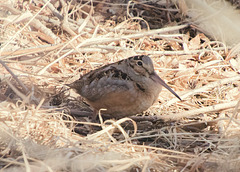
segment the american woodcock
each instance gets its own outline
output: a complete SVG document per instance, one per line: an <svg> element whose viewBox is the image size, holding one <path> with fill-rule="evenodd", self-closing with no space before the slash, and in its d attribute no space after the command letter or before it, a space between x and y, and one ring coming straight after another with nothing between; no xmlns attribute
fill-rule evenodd
<svg viewBox="0 0 240 172"><path fill-rule="evenodd" d="M179 96L158 76L154 69L153 63L150 57L145 55L138 55L140 56L135 56L110 64L104 66L90 72L84 75L78 80L68 85L71 88L75 89L77 93L81 95L95 110L95 114L93 118L95 118L96 112L102 108L107 109L103 114L108 114L115 118L120 118L129 116L137 114L142 112L146 110L155 103L161 91L163 86L166 88L179 99L181 100Z"/></svg>

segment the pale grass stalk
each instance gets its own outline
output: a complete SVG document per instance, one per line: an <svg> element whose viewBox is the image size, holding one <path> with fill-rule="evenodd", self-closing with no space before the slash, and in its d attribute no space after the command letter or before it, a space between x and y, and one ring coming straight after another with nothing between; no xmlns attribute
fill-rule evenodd
<svg viewBox="0 0 240 172"><path fill-rule="evenodd" d="M191 132L185 131L180 127L202 123L211 126L216 127L218 121L224 121L222 127L225 128L225 124L230 120L226 117L207 121L202 116L189 119L187 118L177 122L172 121L170 125L164 123L164 127L145 131L134 136L129 136L127 132L121 126L125 119L118 121L101 121L101 124L87 122L75 121L69 117L66 121L61 114L52 110L43 110L43 108L54 108L49 106L42 107L43 99L36 105L26 105L22 102L14 104L6 102L0 102L0 107L3 111L1 118L2 123L7 125L9 131L13 130L13 132L24 137L28 137L27 133L33 133L30 139L37 142L40 136L47 148L51 148L53 152L49 151L45 160L40 157L34 158L25 150L25 158L32 171L35 168L52 172L58 163L64 162L58 171L66 169L72 170L71 161L78 157L75 163L76 168L75 171L80 170L79 163L85 155L91 155L96 162L98 169L105 168L113 171L118 170L124 170L128 171L134 165L143 171L149 168L156 170L154 164L160 165L163 169L168 168L186 171L193 171L199 167L208 168L203 165L220 165L219 161L224 161L226 156L233 157L229 162L237 161L238 153L231 155L230 149L237 149L239 140L237 132L239 123L237 119L231 118L231 122L225 131L225 137L219 139L219 133L215 130L211 130L207 127L199 132ZM175 68L171 70L172 64L162 69L166 71L187 72L170 80L180 80L188 75L198 79L207 83L204 87L190 91L185 86L185 99L197 93L208 92L217 87L222 91L225 91L220 93L230 97L236 96L236 86L232 95L232 86L226 88L221 85L233 82L238 84L239 78L226 61L222 61L222 56L232 58L237 53L228 54L228 48L223 44L219 42L210 42L209 45L203 44L206 49L202 48L197 50L181 51L156 51L134 50L138 48L126 48L115 46L109 46L112 41L120 42L126 45L127 40L134 44L133 47L139 47L141 41L146 36L151 36L151 38L164 38L164 45L171 46L171 43L179 42L183 43L183 35L177 34L159 33L155 30L144 32L139 27L134 25L134 29L124 30L123 26L126 24L132 24L131 19L120 24L114 28L108 25L98 25L94 28L86 25L87 19L81 23L68 18L65 8L65 19L68 20L68 27L75 32L80 25L80 30L85 35L74 38L66 43L52 46L42 46L11 52L11 48L7 52L3 50L1 58L8 62L16 63L13 58L28 55L35 60L37 66L24 59L19 58L21 65L32 68L28 72L22 71L16 67L9 68L17 72L23 72L29 74L24 76L33 76L34 86L44 82L38 81L44 77L47 79L44 83L44 89L60 88L63 85L57 83L53 83L53 79L58 80L65 78L71 75L72 71L83 68L83 73L88 71L91 64L98 65L104 63L108 63L118 57L125 57L124 51L133 51L138 54L167 55L174 56L189 55L189 57L179 57L181 63L185 68L181 69ZM169 109L175 107L177 112L182 107L179 104L189 110L189 117L193 113L197 114L205 112L208 119L218 114L208 113L218 111L227 106L224 113L231 114L234 107L236 111L240 109L233 102L223 103L227 100L216 99L221 103L220 105L211 100L216 100L213 96L210 101L218 105L201 108L197 111L198 104L191 104L188 99L173 105L170 100L168 106L172 105ZM46 75L42 75L49 66L42 71L41 76L34 74L36 69L40 66L49 64L51 59L46 55L38 61L37 53L58 50L59 47L64 47L56 53L56 60L50 66L68 55L72 58L69 66L68 61L70 59L63 60L63 66L59 65L64 73L52 73L51 68ZM78 124L102 126L102 130L92 135L86 136L78 135L72 131L74 124ZM8 168L19 166L19 168L27 167L26 162L16 162L22 160L24 155L20 155L16 157L8 157L0 158L4 165L2 171ZM145 144L140 140L148 138L156 139L163 138L168 143L173 150L159 147L160 145L148 146L152 144L146 141L147 146L130 144L133 139ZM110 131L117 128L122 132L118 135L125 137L119 141L109 142L114 139ZM105 159L106 153L112 153L121 154L121 157L114 157L109 161ZM150 116L142 118L144 120L151 120L155 125L156 120L164 118L155 115L156 119ZM55 162L54 156L56 152L62 153L63 157L60 162ZM201 70L207 77L198 76L194 71ZM85 59L83 64L76 64L79 62L73 56L77 54L80 60ZM215 80L223 76L235 76L232 78L227 78L217 81ZM195 146L193 151L185 144L191 142L191 146ZM25 41L30 41L35 38L30 35ZM63 34L58 37L67 40L67 36ZM203 146L199 146L195 142L207 143ZM183 115L188 112L184 111L176 115ZM181 88L180 84L176 81L176 87ZM76 39L81 40L79 46ZM28 145L23 142L26 150ZM203 99L203 105L208 100ZM64 69L64 65L71 69ZM220 71L223 66L226 70ZM110 122L110 127L105 124ZM183 151L178 147L183 146ZM74 16L74 10L70 13ZM151 142L155 145L159 142ZM10 143L8 149L12 149ZM48 161L56 164L48 164ZM57 25L61 24L54 20ZM92 162L90 157L87 161ZM157 31L164 31L161 28ZM206 61L206 54L209 58ZM209 72L214 68L213 73ZM33 156L38 156L38 152ZM13 162L10 158L15 158ZM208 83L213 80L216 82ZM194 69L192 66L198 66ZM188 84L184 81L182 84ZM1 129L5 127L0 125ZM133 131L136 132L136 126ZM184 142L182 146L180 141ZM216 147L218 142L221 143ZM107 35L115 35L110 37ZM110 158L108 154L106 158ZM92 53L90 56L88 52Z"/></svg>
<svg viewBox="0 0 240 172"><path fill-rule="evenodd" d="M117 160L109 160L103 161L105 160L101 161L101 162L105 164L105 163L109 164L107 163L113 163L120 164L114 167L110 167L112 168L108 169L108 172L123 171L134 165L139 162L143 162L151 160L152 159L148 156L143 156L145 157L131 159Z"/></svg>
<svg viewBox="0 0 240 172"><path fill-rule="evenodd" d="M218 144L220 144L222 139L223 139L224 136L225 138L225 135L229 127L231 122L232 122L234 118L236 118L239 112L240 102L240 100L238 100L235 106L235 108L232 115L229 120L227 124L223 133L222 133L219 141Z"/></svg>
<svg viewBox="0 0 240 172"><path fill-rule="evenodd" d="M219 134L221 134L222 135L224 131L225 125L225 121L223 120L219 120L217 123ZM224 119L222 118L226 118L225 112L223 112L219 114L219 118Z"/></svg>
<svg viewBox="0 0 240 172"><path fill-rule="evenodd" d="M196 157L195 155L191 154L189 154L182 152L174 150L164 149L165 148L156 147L145 145L143 145L125 144L125 147L128 148L135 149L133 150L138 151L138 149L143 150L141 149L146 149L156 151L161 151L162 153L161 152L160 156L169 157L173 157L178 158L176 157L181 156L181 158L187 159ZM171 153L176 155L171 155L166 153Z"/></svg>
<svg viewBox="0 0 240 172"><path fill-rule="evenodd" d="M21 11L17 10L19 9L14 8L7 4L0 3L0 7L3 9L10 11L13 15L20 15L21 13Z"/></svg>
<svg viewBox="0 0 240 172"><path fill-rule="evenodd" d="M1 132L3 132L7 134L11 139L14 139L14 141L18 141L18 138L15 136L8 130L7 129L9 126L8 127L4 121L4 128L2 124L0 126ZM8 147L10 147L9 144ZM10 144L11 144L11 143L10 142Z"/></svg>
<svg viewBox="0 0 240 172"><path fill-rule="evenodd" d="M207 62L203 65L205 66L201 66L197 67L197 70L194 68L182 69L176 68L178 69L166 68L162 68L156 67L155 69L162 71L186 71L190 73L193 73L197 71L198 70L205 69L210 69L217 68L228 67L231 65L220 65L220 64L216 66L217 65L213 66L211 66L217 63L221 63L223 61L219 61L217 60L213 62ZM190 76L188 75L181 75L177 77L176 77L170 80L173 81L180 79L178 78L183 78L187 76Z"/></svg>
<svg viewBox="0 0 240 172"><path fill-rule="evenodd" d="M97 132L93 134L87 136L88 141L89 140L93 140L105 133L110 131L116 128L116 126L124 133L121 133L125 136L126 140L126 142L129 137L126 133L122 128L120 125L122 123L129 120L133 122L134 125L134 127L137 127L136 126L135 121L131 120L133 119L127 118L123 118L115 122L114 120L113 122L111 121L112 124L104 128L104 129ZM135 136L137 130L135 129L137 128L135 128L134 133ZM109 122L110 122L110 120L106 121Z"/></svg>
<svg viewBox="0 0 240 172"><path fill-rule="evenodd" d="M41 9L26 23L21 29L16 32L17 33L13 35L10 40L6 41L8 42L2 46L0 50L0 57L1 55L1 54L6 47L15 39L16 39L16 38L29 24L35 19L38 14L42 12L44 8L48 5L49 2L50 4L50 1L47 1L47 3L45 3Z"/></svg>
<svg viewBox="0 0 240 172"><path fill-rule="evenodd" d="M219 104L214 105L206 107L201 107L203 108L191 110L179 113L173 114L162 116L161 117L162 119L167 120L180 120L182 118L186 118L195 116L202 113L205 114L203 113L218 112L224 110L231 109L229 108L234 108L236 105L238 101L233 101L231 102Z"/></svg>
<svg viewBox="0 0 240 172"><path fill-rule="evenodd" d="M93 12L93 6L91 6L91 8L90 12L84 21L78 29L78 33L81 33L86 26L87 24L90 20L91 16ZM97 30L96 28L95 30Z"/></svg>
<svg viewBox="0 0 240 172"><path fill-rule="evenodd" d="M28 55L38 53L52 51L61 47L66 44L64 43L59 44L43 45L35 47L23 49L22 50L18 50L11 52L13 51L8 51L2 52L0 58L11 59L9 58L14 58L20 56Z"/></svg>
<svg viewBox="0 0 240 172"><path fill-rule="evenodd" d="M116 122L112 120L107 120L104 122L105 124L108 123L112 123L112 124L115 128L117 127L121 132L125 138L126 143L127 142L131 139L128 138L130 138L128 134L126 132L121 126L120 124L128 120L129 120L133 123L134 127L134 132L132 136L132 137L136 134L137 130L137 126L136 122L129 118L127 119L123 118L121 119Z"/></svg>
<svg viewBox="0 0 240 172"><path fill-rule="evenodd" d="M219 86L225 84L232 82L235 82L240 80L240 75L236 75L236 76L229 78L227 78L213 82L208 84L204 86L190 91L182 95L179 96L183 99L181 100L183 100L190 96L203 92L209 91L209 90ZM177 98L173 98L173 99L167 102L164 106L169 106L179 101ZM230 104L226 106L228 107L228 106L232 107L231 102Z"/></svg>
<svg viewBox="0 0 240 172"><path fill-rule="evenodd" d="M182 25L180 26L170 27L159 29L147 31L129 35L121 35L117 37L112 38L108 38L102 37L88 39L86 40L76 47L77 48L88 46L94 45L98 45L103 43L107 43L117 41L124 39L134 39L141 38L145 36L149 36L151 35L158 34L162 33L169 32L185 28L188 25Z"/></svg>
<svg viewBox="0 0 240 172"><path fill-rule="evenodd" d="M145 36L149 36L153 35L158 34L169 32L177 30L182 29L188 26L189 25L179 25L181 26L176 26L164 28L152 30L138 33L129 35L121 35L117 37L111 38L100 37L93 39L89 39L85 41L81 47L83 46L98 45L103 43L107 43L121 40L128 39L136 39L141 38ZM80 47L81 46L77 47L80 48Z"/></svg>
<svg viewBox="0 0 240 172"><path fill-rule="evenodd" d="M101 26L98 25L96 26L91 38L95 38L99 30L99 27ZM81 50L82 52L82 49Z"/></svg>
<svg viewBox="0 0 240 172"><path fill-rule="evenodd" d="M4 166L4 167L0 169L0 172L4 172L4 170L8 168L8 167L12 165L25 166L25 164L17 161L18 160L13 159L9 159L0 157L0 160L3 162L7 162L8 164Z"/></svg>
<svg viewBox="0 0 240 172"><path fill-rule="evenodd" d="M151 160L151 156L150 159L146 160L146 161L143 166L142 171L142 172L146 172L147 170L148 165L149 167L149 161Z"/></svg>
<svg viewBox="0 0 240 172"><path fill-rule="evenodd" d="M222 62L224 61L220 60L212 60L214 61L210 61L200 65L198 67L190 68L182 69L176 68L178 69L160 68L155 68L163 71L178 71L183 72L188 74L183 75L179 75L179 76L172 79L170 80L173 81L178 80L185 77L189 77L189 74L192 74L194 77L194 73L197 71L210 68L210 69L217 68L225 67L229 67L229 65L214 65Z"/></svg>
<svg viewBox="0 0 240 172"><path fill-rule="evenodd" d="M105 131L106 126L109 126L107 125L106 124L106 120L104 123L103 121L102 114L101 116L101 111L105 111L108 109L100 109L99 112L98 117L99 115L99 120L103 131L104 129ZM117 143L117 141L112 135L114 131L114 128L110 130L106 130L106 133L110 139L111 139L113 143ZM111 121L112 123L112 120L109 120L109 123Z"/></svg>
<svg viewBox="0 0 240 172"><path fill-rule="evenodd" d="M91 38L83 41L83 42L76 46L76 48L78 48L92 45L96 44L112 42L117 41L124 39L141 38L139 37L148 36L155 34L163 33L172 31L181 29L187 27L187 25L180 25L182 26L178 26L166 28L160 29L152 30L145 32L135 34L131 35L120 36L116 38L99 38L101 37L95 38ZM44 73L49 67L56 63L70 54L74 51L73 49L71 50L60 57L49 64L40 71L37 73L40 75ZM75 36L71 41L71 42L79 37L82 34Z"/></svg>
<svg viewBox="0 0 240 172"><path fill-rule="evenodd" d="M99 140L97 138L106 133L108 133L115 129L116 128L112 125L110 125L104 128L104 129L97 132L93 134L87 136L87 139L90 140ZM112 141L116 142L116 141L114 138ZM110 136L110 139L112 139L112 136Z"/></svg>
<svg viewBox="0 0 240 172"><path fill-rule="evenodd" d="M41 75L46 71L46 70L54 64L61 60L62 59L70 54L75 50L72 49L66 53L52 62L50 63L42 69L36 74ZM84 33L80 34L76 36L67 43L65 43L65 45L55 54L59 54L63 48L64 48L69 44L75 40L79 38L77 37L79 37Z"/></svg>
<svg viewBox="0 0 240 172"><path fill-rule="evenodd" d="M81 124L86 125L99 126L100 128L101 124L89 122L77 121L76 120L72 121L68 121L64 120L64 123L68 123Z"/></svg>
<svg viewBox="0 0 240 172"><path fill-rule="evenodd" d="M225 48L223 47L218 47L220 48L204 49L199 50L183 51L155 51L139 50L134 50L134 52L141 54L160 55L188 55L199 54L203 52L212 52L213 50L217 51L221 50L225 50ZM100 45L94 45L90 47L92 47L99 48L107 50L122 51L133 51L133 49L123 47L115 46L104 45L98 44Z"/></svg>
<svg viewBox="0 0 240 172"><path fill-rule="evenodd" d="M45 98L42 98L38 104L35 110L36 111L38 111L41 107L45 100Z"/></svg>
<svg viewBox="0 0 240 172"><path fill-rule="evenodd" d="M211 65L215 65L215 64L223 62L223 60L212 60L214 61L210 61L203 64L195 68L192 69L195 71L196 71L209 67L209 66L214 67L214 66ZM215 67L219 67L220 66L215 66Z"/></svg>
<svg viewBox="0 0 240 172"><path fill-rule="evenodd" d="M233 47L228 54L226 58L226 62L227 61L231 60L234 56L238 55L240 51L240 43L239 43Z"/></svg>
<svg viewBox="0 0 240 172"><path fill-rule="evenodd" d="M54 172L51 167L46 164L45 162L34 158L29 158L31 157L27 158L32 161L38 162L39 163L46 167L49 172Z"/></svg>
<svg viewBox="0 0 240 172"><path fill-rule="evenodd" d="M26 171L27 172L31 172L30 165L27 157L25 153L25 149L23 144L21 141L21 147L22 155L24 160Z"/></svg>
<svg viewBox="0 0 240 172"><path fill-rule="evenodd" d="M163 137L167 140L170 144L171 142L169 138L170 137L175 137L176 140L176 138L181 136L181 138L193 138L191 139L196 140L197 136L199 136L200 138L201 135L204 136L206 135L203 133L202 134L196 133L184 132L184 131L181 133L176 133L178 132L172 133L168 133L160 132L157 134L151 134L151 131L148 135L148 132L145 133L144 136L136 136L132 138L129 139L134 140L150 138L156 138ZM220 135L216 134L207 134L209 135L218 137ZM201 139L199 140L199 137L197 141L205 141L205 139ZM121 143L123 142L125 141L121 141ZM158 131L153 131L156 132Z"/></svg>
<svg viewBox="0 0 240 172"><path fill-rule="evenodd" d="M87 17L79 28L78 31L78 33L81 33L86 26L89 21L91 17L91 15L89 15L93 13L92 9L93 11L93 6L91 6L91 11L90 13ZM94 33L93 33L91 38L94 38L97 34L99 27L99 25L97 25L94 31ZM84 52L82 47L81 50L80 50L71 44L74 49L80 54ZM87 58L84 58L90 65L92 69L94 68Z"/></svg>

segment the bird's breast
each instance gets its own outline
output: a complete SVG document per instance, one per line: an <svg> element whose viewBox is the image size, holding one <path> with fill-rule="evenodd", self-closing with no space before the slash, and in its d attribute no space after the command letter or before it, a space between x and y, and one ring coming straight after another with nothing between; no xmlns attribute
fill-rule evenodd
<svg viewBox="0 0 240 172"><path fill-rule="evenodd" d="M88 96L84 96L87 101L93 108L98 110L102 108L107 109L107 112L115 117L122 117L136 114L146 110L156 101L161 90L161 88L155 87L154 83L150 86L145 87L144 83L139 83L131 81L108 80L107 78L103 78L98 81L98 83L92 83L95 85L90 85L84 88L88 93Z"/></svg>

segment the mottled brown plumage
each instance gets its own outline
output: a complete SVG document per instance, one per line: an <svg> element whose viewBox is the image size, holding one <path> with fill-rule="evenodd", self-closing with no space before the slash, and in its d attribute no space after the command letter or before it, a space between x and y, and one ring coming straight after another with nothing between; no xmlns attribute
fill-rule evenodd
<svg viewBox="0 0 240 172"><path fill-rule="evenodd" d="M150 57L143 55L139 56L135 56L119 61L115 63L109 64L99 68L88 73L83 76L78 80L68 85L72 88L79 94L97 111L102 108L107 109L105 113L110 115L115 118L120 118L129 116L134 115L143 111L147 110L156 101L163 86L166 88L181 100L179 96L158 76L154 70L153 63Z"/></svg>

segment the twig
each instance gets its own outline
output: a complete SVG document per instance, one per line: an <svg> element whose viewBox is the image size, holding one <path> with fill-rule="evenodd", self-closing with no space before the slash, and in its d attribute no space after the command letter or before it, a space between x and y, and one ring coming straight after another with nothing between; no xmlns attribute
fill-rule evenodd
<svg viewBox="0 0 240 172"><path fill-rule="evenodd" d="M11 82L6 79L5 81L7 82L7 83L16 94L26 103L27 103L31 102L29 100L29 96L27 96L21 92L13 85L12 84Z"/></svg>
<svg viewBox="0 0 240 172"><path fill-rule="evenodd" d="M156 122L156 121L160 119L156 116L131 116L130 118L137 122L144 121Z"/></svg>
<svg viewBox="0 0 240 172"><path fill-rule="evenodd" d="M59 20L51 18L51 17L46 16L42 15L38 15L36 18L40 20L43 20L48 23L52 23L52 24L57 26L60 27L61 23Z"/></svg>
<svg viewBox="0 0 240 172"><path fill-rule="evenodd" d="M32 26L38 30L39 30L44 33L48 36L53 39L54 43L59 43L61 42L60 38L55 35L51 30L41 23L38 19L34 19L30 24Z"/></svg>
<svg viewBox="0 0 240 172"><path fill-rule="evenodd" d="M68 13L69 7L65 1L64 0L60 0L61 3L63 8L63 12L64 16L63 14L62 26L63 30L65 30L67 32L72 36L73 36L73 37L77 35L69 26L68 17Z"/></svg>
<svg viewBox="0 0 240 172"><path fill-rule="evenodd" d="M61 21L63 20L63 17L51 3L50 4L48 0L43 0L44 3L48 3L47 6L57 18Z"/></svg>
<svg viewBox="0 0 240 172"><path fill-rule="evenodd" d="M29 90L28 89L18 78L10 69L1 59L0 62L2 65L3 67L4 65L4 67L12 76L21 86L23 88L25 95Z"/></svg>

